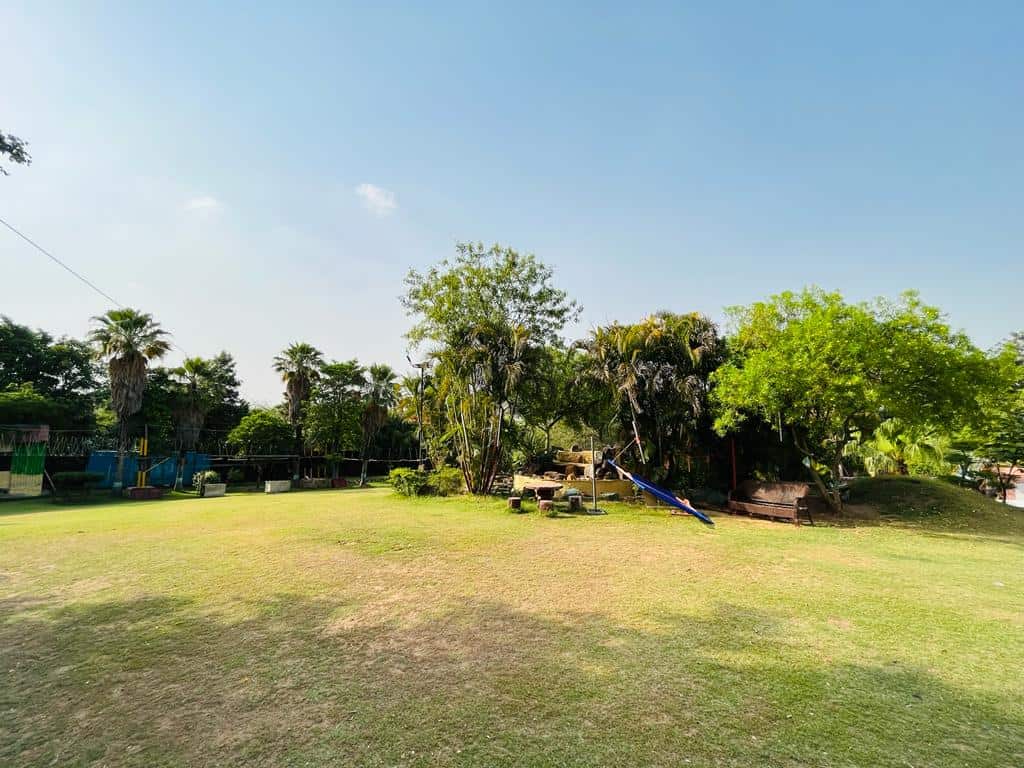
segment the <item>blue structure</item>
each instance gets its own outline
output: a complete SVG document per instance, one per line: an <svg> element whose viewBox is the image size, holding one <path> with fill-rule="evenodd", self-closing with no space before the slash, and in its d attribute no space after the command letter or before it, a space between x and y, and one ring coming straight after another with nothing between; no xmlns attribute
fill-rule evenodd
<svg viewBox="0 0 1024 768"><path fill-rule="evenodd" d="M97 487L110 488L114 481L117 470L117 451L93 451L89 456L86 471L104 475L104 480L99 483ZM148 481L151 486L174 486L177 468L177 458L173 457L150 457L150 469ZM199 454L190 451L185 453L185 462L182 476L184 485L190 486L194 474L209 468L211 464L209 454ZM128 452L125 456L124 467L124 478L127 485L134 481L138 468L137 456Z"/></svg>
<svg viewBox="0 0 1024 768"><path fill-rule="evenodd" d="M705 514L684 503L678 496L669 491L627 471L620 467L613 461L608 461L611 465L640 488L668 504L688 513L708 525L714 526L714 522Z"/></svg>

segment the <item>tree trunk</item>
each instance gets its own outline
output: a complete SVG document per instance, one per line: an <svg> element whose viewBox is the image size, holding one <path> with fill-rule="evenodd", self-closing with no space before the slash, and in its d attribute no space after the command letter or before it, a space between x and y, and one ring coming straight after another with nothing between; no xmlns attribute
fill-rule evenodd
<svg viewBox="0 0 1024 768"><path fill-rule="evenodd" d="M368 458L363 458L361 468L359 487L366 487L368 484Z"/></svg>
<svg viewBox="0 0 1024 768"><path fill-rule="evenodd" d="M127 425L123 419L119 423L118 451L116 472L111 491L113 496L120 496L123 488L125 454L126 450L127 436Z"/></svg>
<svg viewBox="0 0 1024 768"><path fill-rule="evenodd" d="M297 423L294 425L294 437L293 452L296 456L292 461L292 479L297 481L300 477L301 463L302 447L303 443L302 434L302 425Z"/></svg>
<svg viewBox="0 0 1024 768"><path fill-rule="evenodd" d="M183 491L183 474L185 463L185 452L179 449L174 489L178 491Z"/></svg>
<svg viewBox="0 0 1024 768"><path fill-rule="evenodd" d="M813 462L809 462L808 469L814 481L816 486L826 502L832 510L838 514L842 514L843 510L841 498L838 491L833 492L828 490L819 474L813 467Z"/></svg>
<svg viewBox="0 0 1024 768"><path fill-rule="evenodd" d="M838 514L842 514L843 510L841 497L838 490L834 492L830 492L825 485L821 477L814 467L813 457L808 449L800 444L795 428L793 428L792 433L794 444L807 460L807 468L812 476L816 486L826 502L832 510ZM837 480L839 476L838 471L839 461L837 458L836 465L836 473Z"/></svg>

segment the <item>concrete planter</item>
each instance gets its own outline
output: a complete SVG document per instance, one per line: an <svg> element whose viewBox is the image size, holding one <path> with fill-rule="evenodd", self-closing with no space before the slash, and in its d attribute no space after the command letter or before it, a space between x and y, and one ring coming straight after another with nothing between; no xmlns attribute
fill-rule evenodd
<svg viewBox="0 0 1024 768"><path fill-rule="evenodd" d="M348 486L347 478L342 477L331 479L331 488L344 488Z"/></svg>
<svg viewBox="0 0 1024 768"><path fill-rule="evenodd" d="M292 486L292 480L271 480L265 482L265 493L281 493L290 491Z"/></svg>
<svg viewBox="0 0 1024 768"><path fill-rule="evenodd" d="M315 489L330 488L330 480L327 478L304 478L300 480L300 488L307 489Z"/></svg>
<svg viewBox="0 0 1024 768"><path fill-rule="evenodd" d="M223 496L226 494L227 486L225 483L206 483L203 487L202 497L214 497Z"/></svg>

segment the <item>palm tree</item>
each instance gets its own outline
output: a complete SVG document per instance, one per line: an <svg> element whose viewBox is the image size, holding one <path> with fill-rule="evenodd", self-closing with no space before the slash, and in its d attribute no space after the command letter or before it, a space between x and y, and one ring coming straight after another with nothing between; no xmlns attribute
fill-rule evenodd
<svg viewBox="0 0 1024 768"><path fill-rule="evenodd" d="M170 343L164 338L167 334L150 315L134 309L125 308L110 310L106 314L92 318L99 325L91 331L89 338L96 347L97 356L107 362L109 375L112 404L118 420L118 458L115 493L123 486L124 457L128 442L128 419L141 409L149 362L163 357L170 350Z"/></svg>
<svg viewBox="0 0 1024 768"><path fill-rule="evenodd" d="M171 372L182 386L179 401L174 413L179 456L175 485L180 491L182 484L182 476L185 460L185 451L194 450L203 427L208 412L215 403L217 389L216 372L210 361L197 357L184 359L181 366Z"/></svg>
<svg viewBox="0 0 1024 768"><path fill-rule="evenodd" d="M373 445L378 433L386 421L390 409L397 404L397 376L394 370L387 365L375 364L368 369L363 390L364 407L360 419L360 427L362 432L361 455L362 463L359 487L367 486L368 463Z"/></svg>
<svg viewBox="0 0 1024 768"><path fill-rule="evenodd" d="M930 466L940 466L946 461L945 456L949 441L936 429L909 426L894 417L879 424L870 437L848 445L846 453L860 458L871 476L890 473L905 475L909 474L911 464L924 464Z"/></svg>
<svg viewBox="0 0 1024 768"><path fill-rule="evenodd" d="M589 350L593 375L612 389L619 405L621 425L628 430L631 426L635 439L642 428L651 454L643 456L652 464L652 472L670 477L675 473L677 453L687 450L706 421L709 376L722 360L723 345L713 321L696 313L682 314L660 312L632 325L613 324L607 327L595 329L586 345Z"/></svg>
<svg viewBox="0 0 1024 768"><path fill-rule="evenodd" d="M299 473L299 456L301 456L303 443L302 424L305 404L312 392L313 385L319 378L321 370L325 363L322 352L307 343L293 343L274 359L274 370L280 373L285 384L285 393L287 404L287 414L294 431L294 451L296 458L293 467L293 474L296 478Z"/></svg>

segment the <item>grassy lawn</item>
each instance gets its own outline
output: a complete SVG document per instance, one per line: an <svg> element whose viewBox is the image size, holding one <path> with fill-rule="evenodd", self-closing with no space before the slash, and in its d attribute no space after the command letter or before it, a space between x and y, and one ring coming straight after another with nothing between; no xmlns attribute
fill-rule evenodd
<svg viewBox="0 0 1024 768"><path fill-rule="evenodd" d="M612 504L606 517L510 515L499 500L401 500L384 488L70 506L41 502L0 504L0 766L388 765L573 766L1017 766L1024 765L1024 514L941 483L890 480L855 487L853 522L811 528L720 516L715 530L657 511Z"/></svg>

